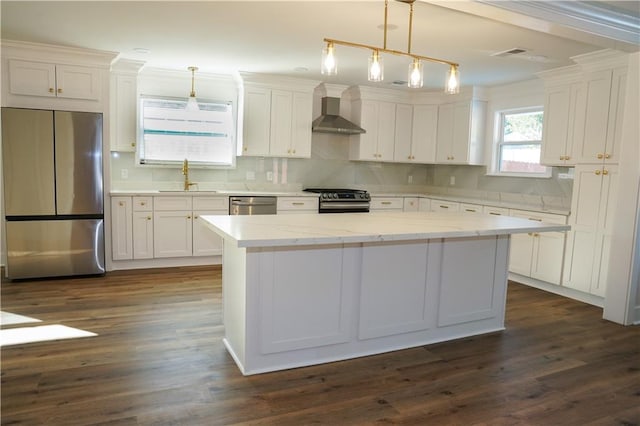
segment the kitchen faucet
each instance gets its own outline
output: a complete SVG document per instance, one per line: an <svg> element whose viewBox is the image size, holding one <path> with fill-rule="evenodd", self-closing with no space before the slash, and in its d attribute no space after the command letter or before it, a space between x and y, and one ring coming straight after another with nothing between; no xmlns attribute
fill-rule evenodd
<svg viewBox="0 0 640 426"><path fill-rule="evenodd" d="M188 191L190 187L197 184L189 181L189 169L188 160L185 158L183 162L182 171L183 176L184 174L184 185L183 190Z"/></svg>

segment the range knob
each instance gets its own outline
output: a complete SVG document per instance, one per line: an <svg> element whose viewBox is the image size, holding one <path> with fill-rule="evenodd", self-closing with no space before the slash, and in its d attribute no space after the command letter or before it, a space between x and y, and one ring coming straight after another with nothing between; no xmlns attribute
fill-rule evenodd
<svg viewBox="0 0 640 426"><path fill-rule="evenodd" d="M337 193L333 193L332 196L334 199L338 199L338 195Z"/></svg>

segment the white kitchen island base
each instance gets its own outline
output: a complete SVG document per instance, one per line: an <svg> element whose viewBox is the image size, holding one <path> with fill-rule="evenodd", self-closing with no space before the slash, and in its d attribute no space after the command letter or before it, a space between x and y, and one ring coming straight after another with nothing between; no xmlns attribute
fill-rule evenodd
<svg viewBox="0 0 640 426"><path fill-rule="evenodd" d="M247 375L318 364L381 353L464 337L503 330L504 322L510 235L514 233L560 231L569 229L567 225L547 224L514 217L431 213L389 213L370 214L227 216L200 216L209 228L223 237L223 300L225 335L224 343L243 373Z"/></svg>
<svg viewBox="0 0 640 426"><path fill-rule="evenodd" d="M240 248L232 241L225 242L223 260L223 298L226 335L224 342L243 374L247 375L341 360L380 353L495 331L503 330L506 290L509 235L372 243L252 248Z"/></svg>

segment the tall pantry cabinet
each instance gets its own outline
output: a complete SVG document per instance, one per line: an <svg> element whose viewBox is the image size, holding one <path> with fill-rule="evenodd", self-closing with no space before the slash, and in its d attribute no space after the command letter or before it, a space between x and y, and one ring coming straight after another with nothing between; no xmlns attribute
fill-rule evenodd
<svg viewBox="0 0 640 426"><path fill-rule="evenodd" d="M621 139L627 63L626 55L606 50L572 58L578 65L565 70L574 77L577 69L580 78L566 83L567 103L559 102L561 92L557 83L559 74L555 71L540 74L543 78L552 76L552 80L546 81L545 128L543 143L543 152L562 152L551 146L559 144L572 149L564 155L569 159L553 158L545 163L556 165L575 165L571 213L569 217L570 230L567 236L562 286L601 297L605 296L610 247L613 211L615 207L618 181L618 155ZM548 103L553 100L556 106L566 105L566 128L550 122L557 118L549 113L554 110ZM543 161L552 157L543 155ZM558 129L562 134L553 134Z"/></svg>

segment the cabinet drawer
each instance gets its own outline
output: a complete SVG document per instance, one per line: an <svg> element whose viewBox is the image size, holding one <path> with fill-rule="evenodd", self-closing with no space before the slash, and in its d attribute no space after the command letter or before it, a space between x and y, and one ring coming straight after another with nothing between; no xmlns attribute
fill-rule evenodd
<svg viewBox="0 0 640 426"><path fill-rule="evenodd" d="M403 210L404 206L404 198L398 197L372 197L370 204L370 210Z"/></svg>
<svg viewBox="0 0 640 426"><path fill-rule="evenodd" d="M479 214L483 213L483 206L474 204L461 203L460 206L460 211L466 214Z"/></svg>
<svg viewBox="0 0 640 426"><path fill-rule="evenodd" d="M192 210L192 197L188 196L182 197L155 197L154 202L154 211L167 211Z"/></svg>
<svg viewBox="0 0 640 426"><path fill-rule="evenodd" d="M500 215L508 216L509 214L509 210L508 208L504 208L489 206L484 206L483 209L483 213L491 215L501 216Z"/></svg>
<svg viewBox="0 0 640 426"><path fill-rule="evenodd" d="M313 212L318 212L319 208L319 199L314 197L277 197L277 211L279 212L285 210L303 210Z"/></svg>
<svg viewBox="0 0 640 426"><path fill-rule="evenodd" d="M441 200L437 200L431 199L431 211L441 211L458 212L460 209L460 204L456 202L447 201Z"/></svg>
<svg viewBox="0 0 640 426"><path fill-rule="evenodd" d="M193 210L227 210L228 212L229 204L228 197L193 197Z"/></svg>
<svg viewBox="0 0 640 426"><path fill-rule="evenodd" d="M563 215L522 210L510 209L510 215L516 217L523 218L535 221L550 223L561 224L566 224L567 217Z"/></svg>
<svg viewBox="0 0 640 426"><path fill-rule="evenodd" d="M144 196L135 196L137 197L133 197L133 211L152 211L153 209L153 201L152 197Z"/></svg>

